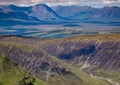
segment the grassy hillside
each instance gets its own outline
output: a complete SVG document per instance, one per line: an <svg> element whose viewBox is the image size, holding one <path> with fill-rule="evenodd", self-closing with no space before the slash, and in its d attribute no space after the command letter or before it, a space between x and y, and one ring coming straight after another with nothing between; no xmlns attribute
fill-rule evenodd
<svg viewBox="0 0 120 85"><path fill-rule="evenodd" d="M48 85L46 84L42 81L38 80L33 77L27 72L17 64L16 63L12 63L14 62L3 54L1 52L0 55L0 85Z"/></svg>
<svg viewBox="0 0 120 85"><path fill-rule="evenodd" d="M16 63L20 65L26 69L26 70L39 79L44 81L50 85L74 85L72 84L79 85L111 85L108 82L103 80L92 78L84 72L78 69L77 69L70 65L65 63L65 62L60 60L53 56L49 54L45 51L39 48L40 47L36 44L43 40L35 39L33 37L33 40L30 38L11 37L5 37L4 39L3 35L0 41L0 52L7 56L11 59ZM34 83L37 85L41 84L37 81ZM30 43L29 40L32 40ZM35 42L36 41L37 41L39 42Z"/></svg>

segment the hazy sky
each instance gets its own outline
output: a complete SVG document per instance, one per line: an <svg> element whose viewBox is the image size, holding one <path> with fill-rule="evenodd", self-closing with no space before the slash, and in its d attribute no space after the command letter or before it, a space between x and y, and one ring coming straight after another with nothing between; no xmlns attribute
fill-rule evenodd
<svg viewBox="0 0 120 85"><path fill-rule="evenodd" d="M86 5L90 6L94 6L98 7L103 6L120 6L120 0L0 0L0 4L3 5L14 4L23 6L27 6L37 4L41 4L39 3L43 4L43 3L51 6L56 5L78 5L82 6Z"/></svg>

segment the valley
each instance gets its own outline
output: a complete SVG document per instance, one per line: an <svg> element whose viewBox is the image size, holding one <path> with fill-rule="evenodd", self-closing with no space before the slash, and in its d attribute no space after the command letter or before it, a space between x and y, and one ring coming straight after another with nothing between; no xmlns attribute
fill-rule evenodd
<svg viewBox="0 0 120 85"><path fill-rule="evenodd" d="M22 36L40 37L45 38L59 38L72 36L81 35L101 34L118 33L120 32L119 25L120 27L120 7L113 6L111 7L107 7L97 8L86 6L49 6L45 4L39 4L32 6L25 7L23 6L19 6L11 4L12 5L0 5L0 34L4 34ZM63 29L68 30L69 33L65 33L67 32L63 30L63 34L61 31ZM60 32L53 33L54 30L57 31L61 30L60 31ZM72 28L73 32L70 31ZM77 31L79 32L74 32Z"/></svg>
<svg viewBox="0 0 120 85"><path fill-rule="evenodd" d="M113 1L110 3L105 3L106 0L103 0L105 6L105 4L110 6L97 7L91 6L69 5L50 5L50 3L45 4L41 3L34 3L33 4L34 0L28 0L29 4L26 3L27 1L21 5L16 4L8 4L2 5L0 0L0 85L120 85L120 7L112 5ZM9 0L5 3L10 2ZM41 2L45 0L40 0ZM45 3L49 1L46 0ZM115 0L118 2L120 0ZM49 2L53 2L53 0Z"/></svg>
<svg viewBox="0 0 120 85"><path fill-rule="evenodd" d="M43 25L27 26L23 26L25 25L21 26L22 25L15 26L0 26L0 34L14 35L18 36L31 37L48 38L62 38L71 36L86 35L104 34L113 34L120 33L120 31L119 26L112 26L100 25L88 24L82 23L78 26L70 27L69 26L53 25Z"/></svg>

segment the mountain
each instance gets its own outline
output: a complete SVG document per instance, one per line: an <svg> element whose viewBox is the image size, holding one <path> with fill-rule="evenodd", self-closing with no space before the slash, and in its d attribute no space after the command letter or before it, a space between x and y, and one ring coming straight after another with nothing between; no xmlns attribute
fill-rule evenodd
<svg viewBox="0 0 120 85"><path fill-rule="evenodd" d="M78 20L93 20L100 21L98 20L106 21L107 18L109 22L110 21L114 20L112 21L118 20L119 22L120 16L120 8L118 7L113 7L115 6L111 7L96 8L95 8L88 6L82 6L84 7L78 6L53 6L52 9L57 13L65 18L69 19Z"/></svg>
<svg viewBox="0 0 120 85"><path fill-rule="evenodd" d="M32 25L40 23L40 20L38 23L38 19L34 17L29 16L29 11L31 7L21 7L13 5L3 6L2 4L0 7L0 26L4 26L4 27L8 26L21 25Z"/></svg>
<svg viewBox="0 0 120 85"><path fill-rule="evenodd" d="M54 21L58 20L56 21L60 20L58 21L64 20L62 21L66 20L60 16L49 7L47 5L43 4L38 4L38 5L26 7L22 7L14 5L3 6L2 4L0 7L0 20L1 24L0 25L2 26L6 26L21 25L35 25L42 24L57 23L55 22ZM49 22L49 21L53 21L53 22Z"/></svg>
<svg viewBox="0 0 120 85"><path fill-rule="evenodd" d="M15 20L13 19L24 20L38 20L36 18L29 16L29 11L31 7L19 7L14 5L11 5L7 6L0 6L0 19L11 19Z"/></svg>
<svg viewBox="0 0 120 85"><path fill-rule="evenodd" d="M86 17L90 17L88 16L91 12L92 11L96 9L93 8L92 10L92 8L87 6L83 7L77 6L55 6L51 8L53 9L53 10L60 15L68 19L74 19L78 20L83 18L84 20Z"/></svg>
<svg viewBox="0 0 120 85"><path fill-rule="evenodd" d="M3 12L7 12L5 13L9 12L16 11L26 12L30 10L31 9L31 5L30 7L22 7L11 4L12 5L0 5L0 10Z"/></svg>
<svg viewBox="0 0 120 85"><path fill-rule="evenodd" d="M31 7L23 7L12 5L5 6L1 5L0 8L0 20L1 24L0 25L3 26L7 26L22 25L32 25L40 23L40 20L38 23L38 19L34 17L29 16L29 12L31 9Z"/></svg>
<svg viewBox="0 0 120 85"><path fill-rule="evenodd" d="M36 4L38 5L27 7L21 7L13 5L5 6L0 6L0 16L1 14L0 18L2 19L6 19L11 18L16 19L31 20L29 19L33 20L35 19L38 20L49 20L64 19L60 16L49 7L47 5L43 4Z"/></svg>
<svg viewBox="0 0 120 85"><path fill-rule="evenodd" d="M111 7L105 7L101 9L97 9L99 10L95 13L93 15L91 18L94 19L98 19L102 18L103 20L107 19L110 20L114 19L112 20L116 20L120 19L120 7L116 7L115 6Z"/></svg>
<svg viewBox="0 0 120 85"><path fill-rule="evenodd" d="M50 7L45 4L36 4L38 5L26 7L22 7L13 5L3 6L1 4L0 9L0 19L14 19L31 20L37 20L48 21L52 21L56 20L60 22L61 21L72 22L72 20L77 21L98 21L107 22L105 21L112 22L119 22L120 18L120 7L114 7L116 6L111 7L95 8L88 6L73 6L75 5L71 6L54 6Z"/></svg>
<svg viewBox="0 0 120 85"><path fill-rule="evenodd" d="M28 72L36 78L37 78L45 82L49 85L74 85L72 84L79 85L111 85L108 82L103 80L90 77L90 76L81 70L74 67L70 65L63 61L62 61L48 53L44 50L39 47L38 43L40 43L45 40L45 41L48 39L43 39L27 37L21 37L11 36L1 35L0 38L0 53L4 54L7 58L9 58L15 63L26 69ZM5 76L4 74L3 76ZM1 82L1 78L0 80Z"/></svg>
<svg viewBox="0 0 120 85"><path fill-rule="evenodd" d="M34 6L33 6L31 10L30 15L31 16L38 18L40 20L53 20L62 19L62 17L60 16L48 6L44 4L38 4Z"/></svg>

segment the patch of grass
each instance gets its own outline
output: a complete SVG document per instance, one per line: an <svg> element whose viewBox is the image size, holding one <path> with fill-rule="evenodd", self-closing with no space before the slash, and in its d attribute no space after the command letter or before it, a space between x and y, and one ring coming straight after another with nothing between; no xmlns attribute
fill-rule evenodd
<svg viewBox="0 0 120 85"><path fill-rule="evenodd" d="M34 84L35 85L48 85L48 84L38 79L37 78Z"/></svg>

